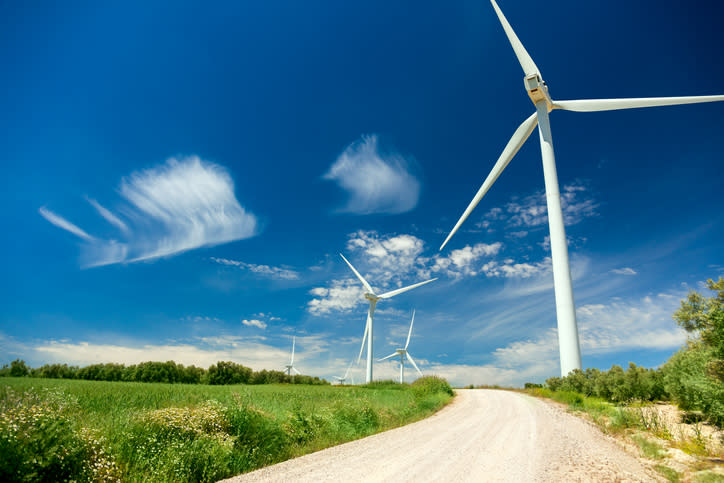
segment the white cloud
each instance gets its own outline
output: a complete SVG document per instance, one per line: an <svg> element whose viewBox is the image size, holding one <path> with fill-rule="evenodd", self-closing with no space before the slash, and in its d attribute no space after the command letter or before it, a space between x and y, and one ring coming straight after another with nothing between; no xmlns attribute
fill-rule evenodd
<svg viewBox="0 0 724 483"><path fill-rule="evenodd" d="M98 212L104 219L121 230L122 231L127 233L129 229L127 225L115 215L92 198L86 197L86 199Z"/></svg>
<svg viewBox="0 0 724 483"><path fill-rule="evenodd" d="M241 321L243 325L252 327L256 327L260 329L266 329L267 325L266 323L260 320L256 319L251 319L249 320L245 319Z"/></svg>
<svg viewBox="0 0 724 483"><path fill-rule="evenodd" d="M430 271L434 273L443 273L452 278L459 278L463 276L475 276L479 274L481 269L487 265L480 266L479 261L484 257L490 257L498 254L503 246L500 242L490 244L479 243L473 246L468 245L460 249L452 250L448 256L434 255L432 259L432 264Z"/></svg>
<svg viewBox="0 0 724 483"><path fill-rule="evenodd" d="M119 192L126 202L121 209L131 222L130 226L108 210L93 200L88 200L103 218L120 229L122 241L113 239L103 240L92 237L79 228L42 208L40 212L50 222L79 236L89 242L84 248L82 259L86 266L96 266L122 262L132 262L170 256L199 247L215 245L254 236L257 230L257 221L255 216L244 209L235 197L232 179L223 167L192 156L183 159L170 158L166 163L147 170L134 172L121 180Z"/></svg>
<svg viewBox="0 0 724 483"><path fill-rule="evenodd" d="M363 297L364 290L357 279L347 279L343 280L333 280L330 287L316 287L311 289L309 293L316 297L308 302L307 309L312 315L322 315L330 313L332 311L347 311L366 301Z"/></svg>
<svg viewBox="0 0 724 483"><path fill-rule="evenodd" d="M73 234L87 241L92 242L96 239L80 228L62 217L48 210L44 207L39 208L39 213L48 221L52 224Z"/></svg>
<svg viewBox="0 0 724 483"><path fill-rule="evenodd" d="M298 272L285 268L264 265L260 265L222 258L211 257L211 260L217 263L230 266L235 266L244 269L246 269L254 273L276 279L297 280L301 277Z"/></svg>
<svg viewBox="0 0 724 483"><path fill-rule="evenodd" d="M622 275L636 275L637 273L635 270L629 267L623 267L625 268L613 269L609 271L612 273Z"/></svg>
<svg viewBox="0 0 724 483"><path fill-rule="evenodd" d="M580 345L583 357L594 355L623 353L638 350L664 350L677 348L683 344L687 337L684 331L675 325L671 319L671 315L678 305L685 293L660 293L656 298L648 297L628 300L614 299L609 304L589 304L578 307L577 311ZM548 368L542 375L559 375L559 356L557 330L551 327L536 337L513 342L504 347L496 349L494 353L494 365L513 369L526 373L533 371L535 366L541 365ZM624 364L629 361L620 361Z"/></svg>
<svg viewBox="0 0 724 483"><path fill-rule="evenodd" d="M501 262L497 261L491 261L482 266L482 270L486 276L491 277L516 278L530 278L535 276L552 272L551 258L546 256L542 261L534 263L517 263L511 259L506 259Z"/></svg>
<svg viewBox="0 0 724 483"><path fill-rule="evenodd" d="M346 205L339 210L341 212L359 214L371 214L375 213L394 214L403 213L411 210L417 205L420 189L420 182L408 172L408 162L396 153L381 153L378 147L377 135L363 136L363 137L346 148L324 176L324 179L333 180L350 195Z"/></svg>
<svg viewBox="0 0 724 483"><path fill-rule="evenodd" d="M514 196L503 208L497 207L492 208L486 213L481 221L475 225L479 228L488 228L495 222L504 222L507 228L515 228L519 227L534 228L547 224L547 208L545 192L541 190L526 196ZM576 181L563 187L560 192L561 200L561 206L566 226L577 224L589 217L596 216L599 205L591 196L585 183L581 181ZM527 231L523 230L508 232L508 235L521 238L527 235Z"/></svg>

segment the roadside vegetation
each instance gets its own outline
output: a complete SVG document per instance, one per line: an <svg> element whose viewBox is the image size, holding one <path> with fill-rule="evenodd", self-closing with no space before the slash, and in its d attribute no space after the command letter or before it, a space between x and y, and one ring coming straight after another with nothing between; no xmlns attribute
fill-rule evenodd
<svg viewBox="0 0 724 483"><path fill-rule="evenodd" d="M715 293L708 297L693 291L682 301L681 306L673 315L674 320L690 334L686 344L658 369L647 369L631 363L626 370L615 365L605 372L597 369L575 370L565 377L548 378L544 384L525 383L525 391L535 396L546 397L568 405L570 409L584 413L606 433L627 436L645 458L658 462L654 467L669 481L724 481L721 462L724 457L724 277L717 281L707 280L707 288Z"/></svg>
<svg viewBox="0 0 724 483"><path fill-rule="evenodd" d="M452 389L444 379L425 376L411 384L379 382L365 386L260 385L207 386L183 384L105 382L21 377L0 378L0 481L215 481L303 454L406 424L430 415L452 399Z"/></svg>

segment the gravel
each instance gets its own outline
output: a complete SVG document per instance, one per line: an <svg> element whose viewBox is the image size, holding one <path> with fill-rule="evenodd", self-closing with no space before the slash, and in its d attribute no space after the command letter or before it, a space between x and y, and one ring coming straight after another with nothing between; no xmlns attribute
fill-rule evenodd
<svg viewBox="0 0 724 483"><path fill-rule="evenodd" d="M567 413L562 409L525 395L508 391L486 390L458 390L453 402L433 416L416 423L290 460L223 481L232 482L276 482L373 481L518 482L637 482L662 481L656 473L620 447L591 424Z"/></svg>

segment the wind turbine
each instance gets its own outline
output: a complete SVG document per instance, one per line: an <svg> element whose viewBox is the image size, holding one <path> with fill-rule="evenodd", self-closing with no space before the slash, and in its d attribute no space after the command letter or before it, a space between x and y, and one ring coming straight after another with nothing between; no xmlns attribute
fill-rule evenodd
<svg viewBox="0 0 724 483"><path fill-rule="evenodd" d="M377 302L381 299L387 299L431 282L438 278L434 278L429 280L393 290L379 295L377 295L369 284L343 255L339 254L342 258L358 278L366 290L364 297L369 301L369 307L367 319L359 356L356 363L360 361L364 347L366 337L367 341L367 356L366 379L367 383L372 382L373 366L373 322L374 312Z"/></svg>
<svg viewBox="0 0 724 483"><path fill-rule="evenodd" d="M343 377L333 376L333 377L339 381L341 385L345 385L344 384L348 377L353 362L351 362L346 371ZM352 382L354 385L354 380L352 377Z"/></svg>
<svg viewBox="0 0 724 483"><path fill-rule="evenodd" d="M490 0L525 74L524 84L529 96L536 108L536 112L526 119L516 130L488 176L440 248L443 248L476 206L534 130L538 124L545 184L551 246L561 368L561 373L564 377L572 370L581 368L580 350L567 247L548 112L554 109L582 112L602 111L720 101L724 100L724 95L656 98L600 99L553 101L538 68L518 38L495 1Z"/></svg>
<svg viewBox="0 0 724 483"><path fill-rule="evenodd" d="M405 357L410 361L420 375L421 376L423 375L412 357L407 350L410 341L412 329L414 322L415 311L413 309L413 313L410 328L408 334L407 340L404 348L399 348L393 353L377 361L380 362L389 359L398 355L400 356L400 383L402 384L404 381L404 361Z"/></svg>
<svg viewBox="0 0 724 483"><path fill-rule="evenodd" d="M285 366L285 367L287 371L287 375L292 376L291 372L294 371L297 375L301 375L301 374L294 366L294 362L295 342L296 336L294 336L293 339L293 343L292 347L290 363L286 365Z"/></svg>

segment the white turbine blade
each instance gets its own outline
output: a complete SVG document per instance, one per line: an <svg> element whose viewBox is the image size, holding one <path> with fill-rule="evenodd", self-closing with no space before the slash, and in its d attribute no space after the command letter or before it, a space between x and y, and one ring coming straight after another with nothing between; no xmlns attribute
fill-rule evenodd
<svg viewBox="0 0 724 483"><path fill-rule="evenodd" d="M407 349L408 346L410 341L412 329L413 327L415 314L415 310L413 310L413 313L410 327L406 343L404 347L404 349Z"/></svg>
<svg viewBox="0 0 724 483"><path fill-rule="evenodd" d="M369 293L373 294L375 293L374 291L369 284L361 275L344 256L340 253L340 255L361 282L365 288Z"/></svg>
<svg viewBox="0 0 724 483"><path fill-rule="evenodd" d="M370 307L368 311L368 315L364 332L360 351L359 356L358 354L357 364L359 364L362 356L365 344L365 342L369 329L369 323L371 316L371 304Z"/></svg>
<svg viewBox="0 0 724 483"><path fill-rule="evenodd" d="M352 362L351 362L346 371L344 375L344 378L342 379L346 379L348 376L350 370L352 366Z"/></svg>
<svg viewBox="0 0 724 483"><path fill-rule="evenodd" d="M534 113L521 124L516 130L504 149L493 168L476 194L440 248L441 251L467 218L500 175L534 130L537 124L537 113Z"/></svg>
<svg viewBox="0 0 724 483"><path fill-rule="evenodd" d="M396 352L394 353L389 355L383 358L377 360L377 362L380 362L391 358L398 355L398 353Z"/></svg>
<svg viewBox="0 0 724 483"><path fill-rule="evenodd" d="M421 376L423 375L412 357L409 353L406 353L406 355L409 360Z"/></svg>
<svg viewBox="0 0 724 483"><path fill-rule="evenodd" d="M378 296L381 299L386 299L413 289L431 282L437 280L437 277L432 279L412 285L387 292Z"/></svg>
<svg viewBox="0 0 724 483"><path fill-rule="evenodd" d="M715 95L711 96L666 97L652 98L634 98L612 99L599 99L579 100L557 101L553 102L553 107L560 109L579 112L589 112L615 110L676 105L709 102L724 101L724 95Z"/></svg>
<svg viewBox="0 0 724 483"><path fill-rule="evenodd" d="M293 343L291 356L290 365L293 365L294 360L295 344L295 339L296 337L294 335L293 339Z"/></svg>
<svg viewBox="0 0 724 483"><path fill-rule="evenodd" d="M540 76L540 72L532 59L520 41L495 1L496 0L490 0L493 6L505 32L523 70L526 75L537 74Z"/></svg>
<svg viewBox="0 0 724 483"><path fill-rule="evenodd" d="M297 375L301 375L301 373L294 367L292 367L292 369Z"/></svg>

